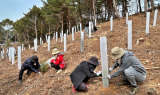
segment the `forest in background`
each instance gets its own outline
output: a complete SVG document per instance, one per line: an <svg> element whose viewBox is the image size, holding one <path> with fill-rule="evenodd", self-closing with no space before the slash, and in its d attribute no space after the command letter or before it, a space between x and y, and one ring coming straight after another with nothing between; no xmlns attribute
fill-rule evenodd
<svg viewBox="0 0 160 95"><path fill-rule="evenodd" d="M160 0L47 0L45 1L41 0L43 3L43 7L40 8L34 5L30 10L28 13L24 14L24 17L14 22L13 21L9 19L5 19L1 22L0 23L0 44L4 44L9 47L11 43L14 42L30 43L31 40L33 43L33 39L38 38L42 37L40 38L45 39L45 35L50 35L52 39L53 33L58 32L59 37L62 30L65 34L67 30L71 33L71 28L78 25L78 27L80 23L82 24L82 28L84 28L86 23L88 20L92 21L94 25L98 25L96 23L101 23L108 21L109 21L111 16L116 19L116 18L121 19L121 17L125 17L126 12L130 15L139 13L143 12L152 11L159 6Z"/></svg>

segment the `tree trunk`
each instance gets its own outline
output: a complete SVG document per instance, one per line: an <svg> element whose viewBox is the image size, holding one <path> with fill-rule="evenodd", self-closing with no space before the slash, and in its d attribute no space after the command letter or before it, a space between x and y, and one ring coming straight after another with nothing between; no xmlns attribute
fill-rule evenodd
<svg viewBox="0 0 160 95"><path fill-rule="evenodd" d="M35 18L35 26L36 38L37 40L37 32L36 21L36 15Z"/></svg>
<svg viewBox="0 0 160 95"><path fill-rule="evenodd" d="M69 31L68 31L70 35L70 20L69 22Z"/></svg>
<svg viewBox="0 0 160 95"><path fill-rule="evenodd" d="M126 16L125 15L125 0L122 0L122 17Z"/></svg>
<svg viewBox="0 0 160 95"><path fill-rule="evenodd" d="M28 36L28 45L29 43L29 34L27 34Z"/></svg>
<svg viewBox="0 0 160 95"><path fill-rule="evenodd" d="M57 27L57 37L58 39L59 32L58 31L59 25L58 20L56 25Z"/></svg>
<svg viewBox="0 0 160 95"><path fill-rule="evenodd" d="M82 12L80 6L81 8L81 6L80 2L81 4L80 0L79 1L79 5L78 3L79 7L79 11L80 19L80 23L82 23Z"/></svg>
<svg viewBox="0 0 160 95"><path fill-rule="evenodd" d="M121 18L117 9L116 5L115 0L113 0L114 7L116 11L116 13L118 17L119 21Z"/></svg>
<svg viewBox="0 0 160 95"><path fill-rule="evenodd" d="M49 37L50 35L50 29L51 31L50 27L50 23L49 26Z"/></svg>
<svg viewBox="0 0 160 95"><path fill-rule="evenodd" d="M104 8L105 7L105 21L106 19L107 12L106 11L107 11L106 0L105 1L104 6L105 4Z"/></svg>
<svg viewBox="0 0 160 95"><path fill-rule="evenodd" d="M107 20L109 20L112 14L112 0L107 0L107 3L105 3L108 8L109 9L106 9L108 13Z"/></svg>
<svg viewBox="0 0 160 95"><path fill-rule="evenodd" d="M15 43L16 41L16 32L15 34Z"/></svg>
<svg viewBox="0 0 160 95"><path fill-rule="evenodd" d="M6 45L8 42L8 31L5 38L6 38Z"/></svg>
<svg viewBox="0 0 160 95"><path fill-rule="evenodd" d="M146 18L147 10L147 0L145 0L144 3L145 12L145 16Z"/></svg>
<svg viewBox="0 0 160 95"><path fill-rule="evenodd" d="M124 13L126 17L126 13L128 12L127 4L127 0L124 0Z"/></svg>
<svg viewBox="0 0 160 95"><path fill-rule="evenodd" d="M25 33L23 33L24 41L25 42L26 42L26 38Z"/></svg>
<svg viewBox="0 0 160 95"><path fill-rule="evenodd" d="M93 23L95 23L93 25L95 26L96 25L95 20L96 20L95 11L95 4L94 0L93 1L93 7L94 19Z"/></svg>
<svg viewBox="0 0 160 95"><path fill-rule="evenodd" d="M27 31L28 43L29 45L29 34L28 29Z"/></svg>
<svg viewBox="0 0 160 95"><path fill-rule="evenodd" d="M62 17L62 32L63 30L63 15Z"/></svg>
<svg viewBox="0 0 160 95"><path fill-rule="evenodd" d="M43 25L41 21L41 40L42 38L42 26L43 28L42 24Z"/></svg>
<svg viewBox="0 0 160 95"><path fill-rule="evenodd" d="M148 5L147 3L148 7L148 9L149 9L151 5L150 5L149 1L151 0L147 0Z"/></svg>
<svg viewBox="0 0 160 95"><path fill-rule="evenodd" d="M142 12L140 0L138 0L139 5L139 9L141 10L138 11Z"/></svg>
<svg viewBox="0 0 160 95"><path fill-rule="evenodd" d="M151 0L151 6L153 12L154 10L154 5L153 0Z"/></svg>

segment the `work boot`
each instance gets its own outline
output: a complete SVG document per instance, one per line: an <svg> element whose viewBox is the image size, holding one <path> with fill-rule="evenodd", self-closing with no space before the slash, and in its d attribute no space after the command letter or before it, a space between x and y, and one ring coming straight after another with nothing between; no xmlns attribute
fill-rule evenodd
<svg viewBox="0 0 160 95"><path fill-rule="evenodd" d="M130 91L129 94L130 95L135 95L138 90L138 87L134 87L132 86Z"/></svg>
<svg viewBox="0 0 160 95"><path fill-rule="evenodd" d="M87 87L88 89L89 87L89 85L86 81L85 83Z"/></svg>
<svg viewBox="0 0 160 95"><path fill-rule="evenodd" d="M22 84L22 80L18 80L18 83L21 84Z"/></svg>
<svg viewBox="0 0 160 95"><path fill-rule="evenodd" d="M120 86L125 85L129 85L131 83L127 80L124 80L120 82L116 85Z"/></svg>
<svg viewBox="0 0 160 95"><path fill-rule="evenodd" d="M60 68L57 72L57 74L61 72L62 70Z"/></svg>

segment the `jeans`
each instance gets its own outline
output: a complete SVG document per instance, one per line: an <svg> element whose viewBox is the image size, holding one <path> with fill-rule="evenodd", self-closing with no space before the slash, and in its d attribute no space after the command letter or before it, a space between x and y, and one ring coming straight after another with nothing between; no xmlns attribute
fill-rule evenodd
<svg viewBox="0 0 160 95"><path fill-rule="evenodd" d="M88 27L85 27L85 33L86 35L88 31Z"/></svg>

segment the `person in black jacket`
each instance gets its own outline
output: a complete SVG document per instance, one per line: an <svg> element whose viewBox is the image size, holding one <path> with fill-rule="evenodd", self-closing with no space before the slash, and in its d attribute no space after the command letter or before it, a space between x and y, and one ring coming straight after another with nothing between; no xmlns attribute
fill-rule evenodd
<svg viewBox="0 0 160 95"><path fill-rule="evenodd" d="M38 72L41 74L38 70L39 67L40 69L40 65L38 61L38 57L35 55L31 57L30 57L24 61L24 62L21 67L21 69L19 75L18 83L21 84L22 83L22 79L23 73L25 70L29 70L27 72L28 76L31 72L39 73ZM36 63L36 65L33 64Z"/></svg>
<svg viewBox="0 0 160 95"><path fill-rule="evenodd" d="M73 87L72 88L73 92L80 91L86 91L87 89L86 81L87 83L90 78L101 76L100 75L103 73L100 71L97 73L92 72L94 71L97 65L99 65L98 59L96 57L92 57L88 60L90 61L84 61L79 64L70 75L71 81L73 83Z"/></svg>

